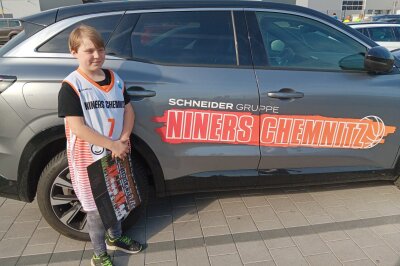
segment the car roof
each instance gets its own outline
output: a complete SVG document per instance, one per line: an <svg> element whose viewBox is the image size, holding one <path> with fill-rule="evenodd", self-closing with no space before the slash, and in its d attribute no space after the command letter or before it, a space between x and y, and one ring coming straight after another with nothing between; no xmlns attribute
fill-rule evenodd
<svg viewBox="0 0 400 266"><path fill-rule="evenodd" d="M373 23L370 22L366 23L348 23L348 25L354 28L364 28L381 27L400 27L400 24L392 23Z"/></svg>
<svg viewBox="0 0 400 266"><path fill-rule="evenodd" d="M300 11L320 17L321 13L317 11L299 6L287 4L275 3L265 1L249 0L222 0L214 1L206 0L202 1L186 0L140 0L136 1L121 1L103 2L89 3L72 6L63 7L49 10L30 16L23 18L22 20L35 23L46 26L61 20L82 15L106 12L133 10L164 9L204 8L267 8L294 11Z"/></svg>
<svg viewBox="0 0 400 266"><path fill-rule="evenodd" d="M400 14L387 14L383 15L376 15L372 17L379 18L396 18L400 17Z"/></svg>
<svg viewBox="0 0 400 266"><path fill-rule="evenodd" d="M135 10L158 9L171 9L194 8L244 8L248 7L259 8L273 8L289 10L303 10L304 8L293 5L274 3L265 1L233 0L222 0L214 1L206 0L202 1L186 0L151 0L144 1L138 0L140 1L123 1L113 2L91 3L80 5L60 8L57 17L57 21L68 17L93 13L105 12L123 10Z"/></svg>

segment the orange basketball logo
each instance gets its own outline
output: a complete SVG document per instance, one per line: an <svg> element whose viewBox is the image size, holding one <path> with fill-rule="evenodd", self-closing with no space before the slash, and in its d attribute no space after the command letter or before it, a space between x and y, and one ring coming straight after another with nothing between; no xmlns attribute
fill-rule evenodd
<svg viewBox="0 0 400 266"><path fill-rule="evenodd" d="M365 121L369 122L369 129L368 134L364 137L368 141L364 141L365 146L363 147L366 148L371 148L375 146L380 143L384 142L383 138L385 135L385 125L382 119L377 116L372 115L368 115L360 120L365 122Z"/></svg>

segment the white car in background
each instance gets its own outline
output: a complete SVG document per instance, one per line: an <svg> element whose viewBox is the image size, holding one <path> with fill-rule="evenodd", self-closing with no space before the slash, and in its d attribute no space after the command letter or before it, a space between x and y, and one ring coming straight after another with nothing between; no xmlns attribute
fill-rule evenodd
<svg viewBox="0 0 400 266"><path fill-rule="evenodd" d="M347 24L357 30L368 37L376 42L380 45L385 47L391 51L400 48L400 24L384 23L375 22L371 23L365 23Z"/></svg>

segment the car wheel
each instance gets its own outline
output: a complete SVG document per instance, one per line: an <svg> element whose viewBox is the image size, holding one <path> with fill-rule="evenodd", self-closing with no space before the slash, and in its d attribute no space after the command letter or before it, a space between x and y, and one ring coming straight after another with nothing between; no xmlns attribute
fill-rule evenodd
<svg viewBox="0 0 400 266"><path fill-rule="evenodd" d="M72 185L67 161L66 150L55 156L48 164L42 173L38 184L37 195L38 204L42 214L46 221L58 232L66 236L77 240L88 241L90 240L88 232L87 215L75 194ZM136 156L132 158L135 177L141 194L142 200L141 206L136 209L127 217L123 223L124 229L133 225L139 218L146 206L148 194L148 183L145 170L143 166L139 165L139 161L135 159Z"/></svg>

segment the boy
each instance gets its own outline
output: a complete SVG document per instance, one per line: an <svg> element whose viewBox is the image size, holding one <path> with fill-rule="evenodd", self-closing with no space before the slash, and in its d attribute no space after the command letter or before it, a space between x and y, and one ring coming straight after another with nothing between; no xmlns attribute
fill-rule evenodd
<svg viewBox="0 0 400 266"><path fill-rule="evenodd" d="M122 81L117 74L110 70L102 69L105 58L105 52L104 43L99 33L93 28L82 24L72 31L69 38L69 46L71 54L78 60L79 65L78 69L67 76L63 82L58 98L59 106L58 113L60 117L64 117L67 142L67 155L71 178L74 190L84 209L87 213L87 220L90 238L94 249L94 254L91 260L91 265L113 265L107 253L107 248L113 250L121 250L128 253L136 253L141 251L143 245L126 236L121 236L121 222L117 223L106 232L96 207L91 190L86 167L106 154L107 149L112 152L112 156L123 159L130 154L129 138L133 128L134 120L134 112Z"/></svg>

